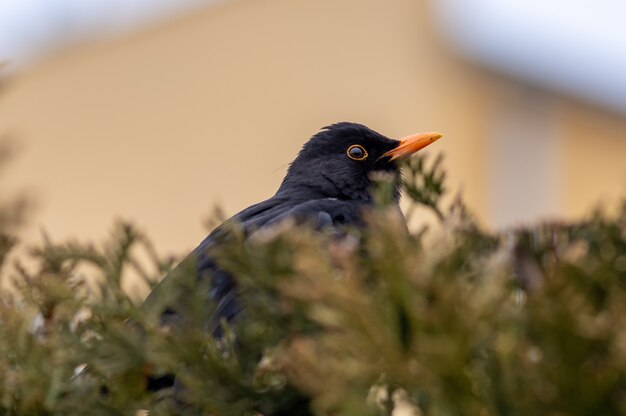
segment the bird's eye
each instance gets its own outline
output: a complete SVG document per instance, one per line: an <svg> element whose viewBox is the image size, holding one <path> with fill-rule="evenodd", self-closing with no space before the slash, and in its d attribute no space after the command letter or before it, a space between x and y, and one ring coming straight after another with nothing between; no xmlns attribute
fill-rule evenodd
<svg viewBox="0 0 626 416"><path fill-rule="evenodd" d="M366 151L362 146L358 145L351 145L347 150L347 154L349 158L359 161L364 160L368 157L368 153Z"/></svg>

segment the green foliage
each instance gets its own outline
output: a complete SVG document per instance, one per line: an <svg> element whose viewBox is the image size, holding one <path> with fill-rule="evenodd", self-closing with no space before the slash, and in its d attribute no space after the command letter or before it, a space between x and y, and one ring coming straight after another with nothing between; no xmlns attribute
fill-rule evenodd
<svg viewBox="0 0 626 416"><path fill-rule="evenodd" d="M347 238L284 227L245 241L237 233L214 254L221 265L237 276L243 312L218 341L201 329L214 305L206 305L203 288L185 292L186 319L178 325L160 326L157 318L122 288L130 278L152 284L174 265L156 255L147 238L130 224L117 224L109 240L100 246L46 243L19 266L17 276L4 266L5 279L12 275L19 292L0 297L0 414L131 415L144 408L155 414L264 415L597 415L626 414L626 204L614 216L599 212L574 224L544 224L497 233L485 232L472 218L458 198L448 207L441 207L444 179L440 158L431 164L418 157L408 165L403 187L414 205L436 211L440 226L417 232L409 231L397 209L387 203L390 189L382 177L378 195L379 208L367 214L367 230L350 230ZM146 375L161 375L175 372L183 388L147 392ZM1 222L0 259L10 249L12 229ZM195 281L193 263L179 278L181 286Z"/></svg>

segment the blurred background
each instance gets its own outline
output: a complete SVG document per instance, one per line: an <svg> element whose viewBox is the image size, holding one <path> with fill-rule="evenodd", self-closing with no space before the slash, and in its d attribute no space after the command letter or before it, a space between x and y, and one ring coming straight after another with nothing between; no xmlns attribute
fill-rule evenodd
<svg viewBox="0 0 626 416"><path fill-rule="evenodd" d="M43 228L57 241L70 237L103 239L115 218L130 219L149 232L160 252L182 252L193 247L207 232L201 221L219 204L228 215L272 195L300 146L321 127L341 120L361 122L392 138L430 129L444 132L445 138L428 150L445 152L451 191L461 189L469 205L486 226L497 228L542 219L574 219L596 207L615 205L626 192L626 32L621 21L626 12L626 4L620 1L524 0L228 0L0 0L0 77L0 134L16 142L21 150L2 177L3 195L27 189L38 205L22 236L26 242L39 243Z"/></svg>

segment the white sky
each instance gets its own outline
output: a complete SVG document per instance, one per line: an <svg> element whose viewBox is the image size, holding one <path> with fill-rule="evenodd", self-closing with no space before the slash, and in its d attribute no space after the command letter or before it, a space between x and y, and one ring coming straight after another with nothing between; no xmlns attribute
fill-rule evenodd
<svg viewBox="0 0 626 416"><path fill-rule="evenodd" d="M436 0L440 29L466 56L485 65L538 85L566 92L614 109L620 112L626 112L626 26L626 0Z"/></svg>

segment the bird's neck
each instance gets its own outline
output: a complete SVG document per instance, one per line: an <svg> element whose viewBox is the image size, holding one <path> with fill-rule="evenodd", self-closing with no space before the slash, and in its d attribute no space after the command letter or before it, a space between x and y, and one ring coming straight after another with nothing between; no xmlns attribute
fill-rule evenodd
<svg viewBox="0 0 626 416"><path fill-rule="evenodd" d="M306 200L332 198L343 200L361 200L365 202L372 200L369 190L369 186L365 184L337 184L331 179L322 174L321 175L299 176L295 179L288 176L284 179L275 196L285 197L294 200Z"/></svg>
<svg viewBox="0 0 626 416"><path fill-rule="evenodd" d="M295 201L306 201L310 200L332 198L343 199L343 197L333 193L325 192L321 187L314 185L303 183L297 183L283 182L277 191L275 195L282 198Z"/></svg>

